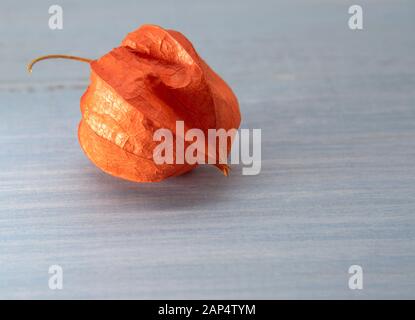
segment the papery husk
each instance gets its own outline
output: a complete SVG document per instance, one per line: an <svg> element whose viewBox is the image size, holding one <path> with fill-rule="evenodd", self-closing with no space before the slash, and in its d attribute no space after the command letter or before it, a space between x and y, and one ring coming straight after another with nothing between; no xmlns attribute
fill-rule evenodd
<svg viewBox="0 0 415 320"><path fill-rule="evenodd" d="M156 164L153 160L153 150L161 142L152 140L154 132L161 128L169 129L175 134L174 139L181 138L176 131L176 121L184 121L186 131L192 128L200 128L208 137L208 129L239 129L241 118L237 98L229 87L198 55L190 42L179 32L165 29L154 25L144 25L127 36L118 47L91 63L90 85L81 99L82 118L78 133L80 144L90 160L105 172L124 179L140 182L152 182L179 175L191 170L198 165L192 164L177 164L174 155L174 164ZM206 158L218 157L220 149L213 149L215 154L207 152L210 148L206 147ZM231 152L229 143L226 154ZM185 142L185 147L190 144Z"/></svg>

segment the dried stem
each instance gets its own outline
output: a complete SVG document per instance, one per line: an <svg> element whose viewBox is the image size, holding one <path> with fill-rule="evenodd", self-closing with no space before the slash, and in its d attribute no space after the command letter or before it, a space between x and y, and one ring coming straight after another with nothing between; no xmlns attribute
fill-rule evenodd
<svg viewBox="0 0 415 320"><path fill-rule="evenodd" d="M41 56L33 60L28 64L27 68L30 73L32 72L33 65L40 61L50 59L56 59L60 58L63 59L67 59L79 61L89 63L93 60L92 59L88 59L86 58L68 55L64 55L57 54L53 55L47 55Z"/></svg>

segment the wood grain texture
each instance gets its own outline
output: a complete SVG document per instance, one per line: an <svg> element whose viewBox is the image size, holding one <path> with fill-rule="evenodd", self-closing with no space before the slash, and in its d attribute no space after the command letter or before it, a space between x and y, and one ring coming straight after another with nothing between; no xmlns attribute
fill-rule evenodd
<svg viewBox="0 0 415 320"><path fill-rule="evenodd" d="M173 5L167 1L99 1L59 1L64 9L64 31L48 30L48 1L20 1L2 0L0 6L0 189L0 298L350 298L415 298L415 37L415 4L410 1L359 1L364 9L364 31L351 32L347 26L349 1L178 1ZM25 74L25 65L31 58L44 53L66 53L95 58L118 45L125 34L143 23L153 23L182 31L191 39L200 53L233 87L240 101L244 128L262 128L262 170L259 176L241 176L241 166L234 167L229 178L222 177L214 168L204 167L184 176L154 184L134 184L106 176L88 161L78 145L76 131L80 119L79 100L88 82L88 67L71 62L49 62L36 66L32 77ZM364 290L348 290L348 267L357 263L364 268ZM48 266L58 264L64 268L64 290L48 290Z"/></svg>

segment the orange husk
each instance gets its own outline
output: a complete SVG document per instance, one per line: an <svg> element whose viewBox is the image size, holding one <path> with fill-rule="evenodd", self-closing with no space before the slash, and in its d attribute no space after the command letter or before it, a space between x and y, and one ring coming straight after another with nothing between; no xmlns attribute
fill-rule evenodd
<svg viewBox="0 0 415 320"><path fill-rule="evenodd" d="M105 172L117 177L138 182L149 182L160 181L166 178L182 174L195 168L195 164L156 164L153 160L153 150L160 142L152 140L155 130L162 128L170 129L175 135L173 139L180 138L176 134L176 121L184 121L185 132L191 128L200 128L207 138L208 129L239 129L241 118L237 98L229 87L198 55L189 40L179 32L152 25L145 25L128 34L119 47L115 48L97 60L90 62L91 70L90 85L81 99L82 118L78 133L80 144L90 160ZM217 162L217 166L227 175L229 167L225 164ZM215 156L206 152L206 158ZM220 150L216 149L216 160ZM229 144L226 154L230 152Z"/></svg>

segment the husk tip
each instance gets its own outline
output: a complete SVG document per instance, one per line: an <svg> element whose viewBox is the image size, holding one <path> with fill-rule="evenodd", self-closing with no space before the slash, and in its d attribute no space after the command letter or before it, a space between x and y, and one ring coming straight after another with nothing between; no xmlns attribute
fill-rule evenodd
<svg viewBox="0 0 415 320"><path fill-rule="evenodd" d="M225 164L215 164L215 165L226 177L229 176L230 172L230 168L229 165Z"/></svg>

